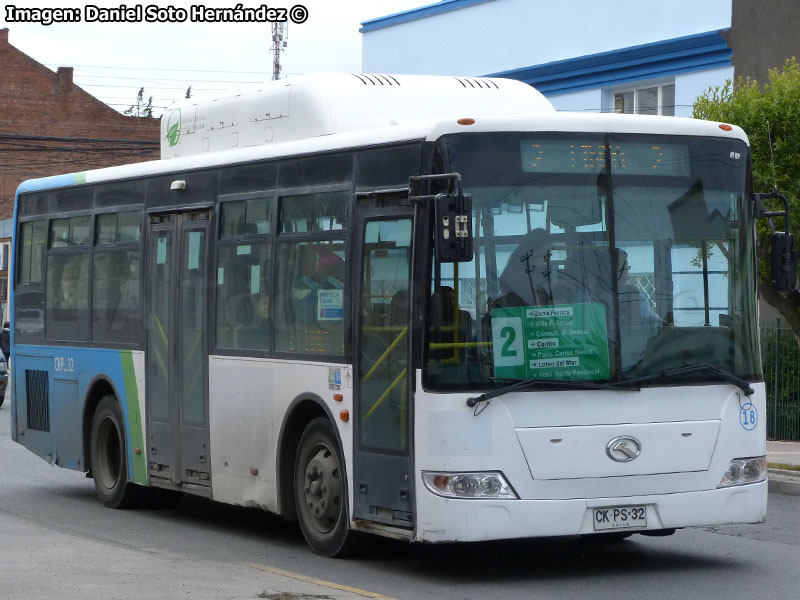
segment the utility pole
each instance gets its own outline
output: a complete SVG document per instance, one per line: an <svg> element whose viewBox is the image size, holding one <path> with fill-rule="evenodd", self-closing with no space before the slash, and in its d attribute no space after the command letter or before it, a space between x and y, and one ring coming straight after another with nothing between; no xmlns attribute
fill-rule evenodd
<svg viewBox="0 0 800 600"><path fill-rule="evenodd" d="M271 51L273 54L273 73L272 80L279 80L282 68L280 61L281 54L287 46L288 38L288 23L275 21L272 25L272 47Z"/></svg>

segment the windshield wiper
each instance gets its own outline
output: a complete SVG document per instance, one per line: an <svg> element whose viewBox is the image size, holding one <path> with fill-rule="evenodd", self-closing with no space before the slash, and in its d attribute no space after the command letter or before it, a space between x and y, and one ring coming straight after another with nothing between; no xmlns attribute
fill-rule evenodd
<svg viewBox="0 0 800 600"><path fill-rule="evenodd" d="M747 381L720 367L703 363L670 369L664 370L658 373L622 381L618 385L638 385L642 383L651 381L677 379L684 375L692 373L703 372L715 375L717 378L732 384L739 388L748 396L752 395L754 391Z"/></svg>
<svg viewBox="0 0 800 600"><path fill-rule="evenodd" d="M539 386L553 388L587 390L614 390L619 389L616 384L604 383L597 383L592 381L576 380L533 379L519 381L487 392L478 396L472 397L467 399L467 406L473 407L480 403L505 394L530 387Z"/></svg>
<svg viewBox="0 0 800 600"><path fill-rule="evenodd" d="M661 381L679 378L690 373L705 372L715 375L717 378L732 384L742 390L746 396L752 395L754 391L747 381L722 368L710 364L703 363L664 370L658 373L611 383L600 383L589 381L538 379L521 380L467 399L467 405L472 408L483 402L487 402L491 399L511 392L537 386L573 390L612 390L641 391L639 384L654 381Z"/></svg>

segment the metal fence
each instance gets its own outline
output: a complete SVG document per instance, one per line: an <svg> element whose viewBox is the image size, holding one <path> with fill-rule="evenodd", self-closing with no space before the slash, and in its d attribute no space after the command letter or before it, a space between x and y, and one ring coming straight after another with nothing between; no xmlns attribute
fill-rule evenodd
<svg viewBox="0 0 800 600"><path fill-rule="evenodd" d="M773 440L800 441L800 347L787 323L779 318L774 321L760 325L763 373L766 385L767 405L767 438Z"/></svg>

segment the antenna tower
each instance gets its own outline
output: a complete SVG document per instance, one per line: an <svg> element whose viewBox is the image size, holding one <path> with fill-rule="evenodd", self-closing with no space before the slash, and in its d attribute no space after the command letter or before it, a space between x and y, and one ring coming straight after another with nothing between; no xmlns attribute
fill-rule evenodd
<svg viewBox="0 0 800 600"><path fill-rule="evenodd" d="M287 46L288 40L288 23L276 21L272 23L272 45L271 52L273 55L273 71L272 80L280 80L282 67L280 62L281 54Z"/></svg>

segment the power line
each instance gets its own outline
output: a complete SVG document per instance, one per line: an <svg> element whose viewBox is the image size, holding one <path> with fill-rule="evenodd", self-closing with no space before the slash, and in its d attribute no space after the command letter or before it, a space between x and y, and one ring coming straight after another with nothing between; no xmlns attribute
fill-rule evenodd
<svg viewBox="0 0 800 600"><path fill-rule="evenodd" d="M146 79L150 81L167 81L174 82L177 80L192 83L226 83L249 84L255 84L264 83L263 80L244 81L242 80L199 80L191 78L153 78L147 77ZM107 75L75 74L74 77L87 78L113 79L128 80L144 80L145 78L130 77L114 75Z"/></svg>
<svg viewBox="0 0 800 600"><path fill-rule="evenodd" d="M148 86L137 85L133 86L129 85L113 85L97 84L85 83L83 84L78 84L82 87L116 88L140 89ZM150 89L161 90L185 90L185 87L159 86L155 86ZM196 88L200 91L225 91L226 88Z"/></svg>
<svg viewBox="0 0 800 600"><path fill-rule="evenodd" d="M129 70L152 71L181 72L217 73L244 74L260 74L265 75L265 71L241 71L219 70L185 69L157 68L145 67L129 67L113 66L91 65L72 65L73 68L95 68L106 69ZM51 63L43 63L49 67L58 67L63 65Z"/></svg>

